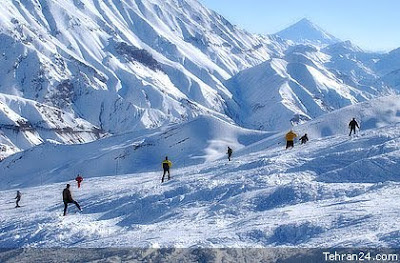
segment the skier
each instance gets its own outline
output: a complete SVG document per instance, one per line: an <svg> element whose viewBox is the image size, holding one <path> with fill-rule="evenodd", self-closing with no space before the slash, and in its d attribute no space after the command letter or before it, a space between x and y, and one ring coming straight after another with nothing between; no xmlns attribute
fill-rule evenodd
<svg viewBox="0 0 400 263"><path fill-rule="evenodd" d="M78 187L79 189L81 185L82 180L83 182L83 177L82 176L78 174L78 175L75 180L77 181Z"/></svg>
<svg viewBox="0 0 400 263"><path fill-rule="evenodd" d="M65 190L64 188L63 193L64 211L64 216L66 216L67 208L69 203L72 203L76 205L79 210L79 211L83 211L82 210L80 206L72 197L71 192L69 188L70 188L70 184L67 184Z"/></svg>
<svg viewBox="0 0 400 263"><path fill-rule="evenodd" d="M292 131L291 129L286 135L286 139L287 143L286 145L286 149L291 148L295 147L294 146L294 140L297 136L297 134Z"/></svg>
<svg viewBox="0 0 400 263"><path fill-rule="evenodd" d="M349 136L353 135L352 134L353 131L355 135L356 133L356 126L359 130L360 128L355 118L353 118L353 119L349 124L350 132Z"/></svg>
<svg viewBox="0 0 400 263"><path fill-rule="evenodd" d="M169 159L168 161L168 157L166 157L164 161L162 163L162 167L164 172L163 175L162 179L162 183L164 182L164 178L166 174L167 172L168 174L168 180L170 180L171 179L170 174L170 169L172 165L172 163Z"/></svg>
<svg viewBox="0 0 400 263"><path fill-rule="evenodd" d="M232 153L233 155L233 151L229 146L227 152L228 156L228 160L231 161Z"/></svg>
<svg viewBox="0 0 400 263"><path fill-rule="evenodd" d="M307 134L306 134L299 139L301 142L301 144L306 144L309 140Z"/></svg>
<svg viewBox="0 0 400 263"><path fill-rule="evenodd" d="M17 191L17 194L15 198L16 200L16 207L14 208L19 208L19 206L20 208L19 203L21 199L21 192L19 191Z"/></svg>

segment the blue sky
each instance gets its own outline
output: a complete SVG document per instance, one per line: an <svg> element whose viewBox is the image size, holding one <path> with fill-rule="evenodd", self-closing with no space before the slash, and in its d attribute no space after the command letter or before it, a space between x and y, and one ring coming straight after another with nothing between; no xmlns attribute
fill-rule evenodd
<svg viewBox="0 0 400 263"><path fill-rule="evenodd" d="M264 33L262 34L274 33L292 24L305 17L337 37L344 40L350 40L364 49L378 51L388 51L400 47L400 0L394 0L283 0L199 0L208 7L220 13L234 24L254 33Z"/></svg>

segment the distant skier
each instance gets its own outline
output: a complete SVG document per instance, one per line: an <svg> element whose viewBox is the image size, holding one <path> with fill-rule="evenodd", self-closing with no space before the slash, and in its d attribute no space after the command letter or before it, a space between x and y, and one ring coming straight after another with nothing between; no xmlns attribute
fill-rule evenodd
<svg viewBox="0 0 400 263"><path fill-rule="evenodd" d="M71 192L69 188L70 188L70 184L67 184L65 190L64 188L63 193L64 211L64 216L66 216L67 208L69 203L74 203L81 212L82 210L80 206L72 197Z"/></svg>
<svg viewBox="0 0 400 263"><path fill-rule="evenodd" d="M350 132L349 136L353 135L352 134L353 131L355 135L356 133L356 126L359 130L360 128L355 118L353 118L353 119L349 124Z"/></svg>
<svg viewBox="0 0 400 263"><path fill-rule="evenodd" d="M230 161L231 161L232 153L233 155L233 151L229 146L227 151L228 159Z"/></svg>
<svg viewBox="0 0 400 263"><path fill-rule="evenodd" d="M307 134L306 134L299 139L301 142L301 144L306 144L309 140Z"/></svg>
<svg viewBox="0 0 400 263"><path fill-rule="evenodd" d="M16 207L14 208L19 208L20 206L19 205L20 199L21 201L21 196L22 196L20 191L17 191L17 194L15 198L16 200Z"/></svg>
<svg viewBox="0 0 400 263"><path fill-rule="evenodd" d="M75 180L77 181L78 188L80 188L81 184L82 180L83 182L83 177L82 176L78 174L78 175Z"/></svg>
<svg viewBox="0 0 400 263"><path fill-rule="evenodd" d="M287 143L286 145L286 149L291 148L295 147L294 146L294 140L297 136L297 134L292 131L291 129L286 135L286 139Z"/></svg>
<svg viewBox="0 0 400 263"><path fill-rule="evenodd" d="M169 159L168 161L168 157L167 156L163 162L162 161L162 166L164 173L163 171L162 183L164 182L164 178L167 173L168 173L168 180L170 180L171 179L170 174L170 168L172 167L172 163Z"/></svg>

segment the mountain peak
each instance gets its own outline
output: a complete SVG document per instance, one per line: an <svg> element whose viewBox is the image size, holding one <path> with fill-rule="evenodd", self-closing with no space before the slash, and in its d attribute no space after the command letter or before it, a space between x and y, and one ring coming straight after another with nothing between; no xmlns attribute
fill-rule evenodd
<svg viewBox="0 0 400 263"><path fill-rule="evenodd" d="M336 43L341 41L321 28L308 19L303 17L303 19L283 30L275 34L279 36L284 39L290 40L298 44L311 44L319 46L324 46Z"/></svg>
<svg viewBox="0 0 400 263"><path fill-rule="evenodd" d="M315 25L312 21L307 18L304 18L300 20L296 23L294 24L301 24L314 26Z"/></svg>

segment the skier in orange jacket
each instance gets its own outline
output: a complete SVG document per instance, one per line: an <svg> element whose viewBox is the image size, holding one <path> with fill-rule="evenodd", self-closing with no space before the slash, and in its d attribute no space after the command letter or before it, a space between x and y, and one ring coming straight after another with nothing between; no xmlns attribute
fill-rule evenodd
<svg viewBox="0 0 400 263"><path fill-rule="evenodd" d="M292 131L291 129L286 135L286 139L287 143L286 145L286 149L291 148L295 147L294 146L294 140L297 136L297 134Z"/></svg>

